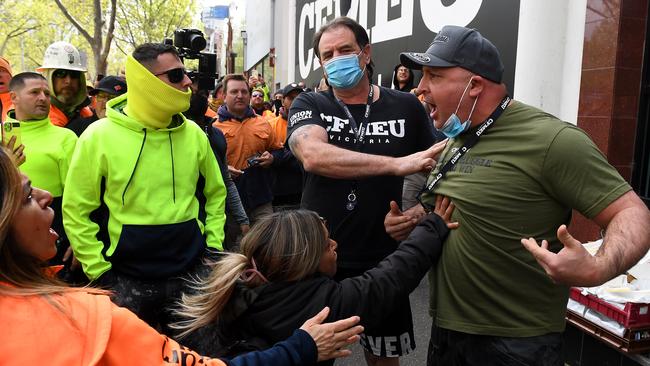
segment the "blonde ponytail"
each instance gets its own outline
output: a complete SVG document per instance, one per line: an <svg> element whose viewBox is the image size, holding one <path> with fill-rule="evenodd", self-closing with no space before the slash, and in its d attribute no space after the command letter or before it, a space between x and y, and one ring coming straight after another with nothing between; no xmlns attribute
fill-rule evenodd
<svg viewBox="0 0 650 366"><path fill-rule="evenodd" d="M212 272L207 278L198 280L192 287L197 292L192 295L183 295L180 307L175 313L183 320L171 325L175 329L182 330L180 337L185 336L192 332L217 320L230 298L238 280L246 286L253 288L268 282L298 281L317 273L321 257L328 246L327 232L321 218L314 212L306 210L288 210L274 213L261 218L241 240L241 254L229 253L222 256L213 266Z"/></svg>
<svg viewBox="0 0 650 366"><path fill-rule="evenodd" d="M192 287L196 292L194 295L183 294L180 307L176 312L183 320L171 325L172 328L182 330L179 336L183 337L217 319L228 301L231 295L236 283L250 264L249 260L243 255L235 253L230 253L222 255L218 262L214 263L212 271L205 279L197 281Z"/></svg>

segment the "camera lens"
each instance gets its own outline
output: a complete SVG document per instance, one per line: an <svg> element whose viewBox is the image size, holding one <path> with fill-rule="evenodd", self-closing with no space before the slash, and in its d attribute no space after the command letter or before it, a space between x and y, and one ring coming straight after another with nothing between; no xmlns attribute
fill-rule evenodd
<svg viewBox="0 0 650 366"><path fill-rule="evenodd" d="M188 37L188 41L190 48L194 51L199 52L205 48L207 43L205 38L203 36L196 34L192 34Z"/></svg>

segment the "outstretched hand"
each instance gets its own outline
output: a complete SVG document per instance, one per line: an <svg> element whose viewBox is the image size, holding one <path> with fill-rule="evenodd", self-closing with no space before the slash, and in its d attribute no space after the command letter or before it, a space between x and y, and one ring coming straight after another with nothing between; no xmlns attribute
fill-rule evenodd
<svg viewBox="0 0 650 366"><path fill-rule="evenodd" d="M360 320L359 316L354 316L331 323L323 323L329 313L329 307L326 307L315 316L307 320L300 328L307 332L314 340L317 346L318 352L318 362L334 358L345 357L350 355L351 351L345 347L358 341L360 332L363 332L363 326L357 325Z"/></svg>
<svg viewBox="0 0 650 366"><path fill-rule="evenodd" d="M384 226L386 231L394 240L399 241L406 239L411 232L426 214L422 206L419 204L403 212L400 209L398 205L395 201L390 201L390 211L385 215ZM451 222L451 217L455 208L455 206L448 197L437 195L435 205L434 212L442 218L450 229L455 229L459 227L459 222Z"/></svg>
<svg viewBox="0 0 650 366"><path fill-rule="evenodd" d="M448 229L455 229L459 227L459 222L451 222L451 217L455 208L454 204L447 196L437 195L435 203L434 212L444 220L446 224Z"/></svg>
<svg viewBox="0 0 650 366"><path fill-rule="evenodd" d="M399 241L406 239L410 233L418 223L419 217L414 217L401 211L398 205L395 201L390 201L390 211L386 214L384 222L385 230L394 240Z"/></svg>
<svg viewBox="0 0 650 366"><path fill-rule="evenodd" d="M561 225L557 231L557 237L564 246L557 254L552 252L548 249L549 245L548 240L542 240L541 247L534 238L524 238L520 241L528 251L532 253L536 260L554 282L572 286L577 286L590 287L599 285L605 281L599 279L604 276L599 274L598 268L599 262L599 258L590 254L583 246L580 241L576 240L568 231L566 225Z"/></svg>
<svg viewBox="0 0 650 366"><path fill-rule="evenodd" d="M395 171L395 175L400 176L404 176L420 172L427 172L433 169L440 154L444 149L448 140L446 139L433 145L426 150L414 153L403 157L397 158L396 162L397 164Z"/></svg>

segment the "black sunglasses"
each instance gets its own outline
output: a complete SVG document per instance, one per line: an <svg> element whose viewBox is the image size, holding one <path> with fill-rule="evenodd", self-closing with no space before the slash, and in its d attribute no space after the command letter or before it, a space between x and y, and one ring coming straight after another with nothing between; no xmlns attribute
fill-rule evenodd
<svg viewBox="0 0 650 366"><path fill-rule="evenodd" d="M74 79L79 79L81 74L80 71L69 70L63 69L58 69L53 73L53 77L58 78L64 78L67 76L69 76Z"/></svg>
<svg viewBox="0 0 650 366"><path fill-rule="evenodd" d="M185 69L183 68L177 68L169 70L159 73L153 75L158 76L165 74L167 75L168 79L171 83L178 83L182 81L187 73Z"/></svg>

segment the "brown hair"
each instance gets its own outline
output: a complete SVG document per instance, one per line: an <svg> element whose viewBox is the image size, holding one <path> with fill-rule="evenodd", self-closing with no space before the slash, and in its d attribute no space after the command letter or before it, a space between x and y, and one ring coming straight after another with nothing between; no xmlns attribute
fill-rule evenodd
<svg viewBox="0 0 650 366"><path fill-rule="evenodd" d="M218 318L225 305L228 301L236 284L240 282L250 287L257 287L265 282L257 276L253 276L250 281L242 281L240 278L244 271L251 268L253 259L258 271L270 282L299 281L317 272L321 258L328 246L327 233L321 219L315 212L306 210L288 210L274 213L260 219L243 238L241 244L241 253L226 253L218 262L214 263L212 273L207 277L198 281L193 287L196 291L196 295L183 295L181 306L177 314L186 319L171 326L183 330L180 336L185 336L195 330L210 323Z"/></svg>
<svg viewBox="0 0 650 366"><path fill-rule="evenodd" d="M21 205L22 187L21 176L14 164L10 154L5 148L0 148L0 272L0 280L15 287L0 286L0 294L7 293L42 294L51 292L58 284L56 280L51 280L43 275L41 263L36 259L26 254L16 243L10 233L11 224Z"/></svg>
<svg viewBox="0 0 650 366"><path fill-rule="evenodd" d="M0 295L24 296L31 295L41 295L45 296L57 294L75 289L69 288L62 282L44 273L44 265L41 261L26 253L15 241L10 233L11 224L23 201L23 194L21 176L10 154L3 146L0 150L0 281L10 286L0 285ZM76 289L94 293L106 293L105 291L88 289ZM61 308L54 303L56 307Z"/></svg>
<svg viewBox="0 0 650 366"><path fill-rule="evenodd" d="M369 38L365 29L358 23L352 19L344 16L333 19L321 27L314 35L312 45L315 54L320 60L320 55L319 44L323 33L336 28L342 27L346 27L354 34L357 45L363 50L364 46L369 45ZM369 79L372 79L374 68L374 64L372 58L366 68Z"/></svg>
<svg viewBox="0 0 650 366"><path fill-rule="evenodd" d="M26 84L26 80L37 79L41 80L46 81L46 78L41 74L33 72L22 72L12 77L12 78L9 84L9 90L14 92L19 90L23 88Z"/></svg>
<svg viewBox="0 0 650 366"><path fill-rule="evenodd" d="M222 82L224 93L227 93L228 87L228 82L231 80L242 81L246 83L247 89L251 90L250 89L250 87L246 78L241 74L228 74L223 78Z"/></svg>

